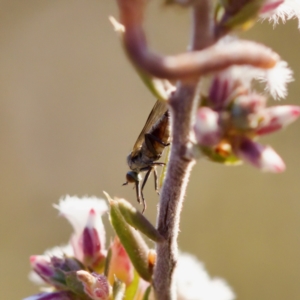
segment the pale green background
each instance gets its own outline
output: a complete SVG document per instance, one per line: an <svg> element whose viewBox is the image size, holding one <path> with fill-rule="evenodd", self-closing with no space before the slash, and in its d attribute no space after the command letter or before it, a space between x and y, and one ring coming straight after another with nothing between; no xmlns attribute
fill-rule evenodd
<svg viewBox="0 0 300 300"><path fill-rule="evenodd" d="M131 187L122 187L127 169L125 159L145 121L154 101L126 60L119 42L108 21L108 15L117 15L116 2L105 0L0 0L0 206L0 272L0 299L18 300L39 290L26 279L29 269L28 257L33 254L40 254L47 248L67 242L72 229L64 220L57 217L57 212L51 207L62 195L69 194L102 196L103 189L113 196L123 197L135 204L135 193ZM204 262L211 275L225 278L241 300L300 300L300 181L299 135L300 121L286 131L264 139L265 143L271 143L284 158L288 167L283 175L263 174L248 166L228 168L203 161L198 163L193 170L183 210L179 241L181 249L195 254ZM187 11L174 8L160 10L158 3L152 2L147 14L147 29L151 46L155 49L167 53L185 51L189 35L189 16ZM290 85L288 98L284 103L299 103L299 93L300 63L299 59L300 37L296 22L292 21L273 30L271 25L259 24L247 34L249 38L265 42L278 52L294 69L296 81ZM145 215L155 222L157 198L151 181L144 192L149 204Z"/></svg>

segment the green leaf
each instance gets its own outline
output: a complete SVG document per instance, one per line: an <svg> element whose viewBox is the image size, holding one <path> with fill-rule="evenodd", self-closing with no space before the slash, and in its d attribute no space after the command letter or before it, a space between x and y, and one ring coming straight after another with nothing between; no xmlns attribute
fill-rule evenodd
<svg viewBox="0 0 300 300"><path fill-rule="evenodd" d="M126 200L120 199L118 202L118 206L121 213L124 218L127 222L129 224L147 236L147 237L156 242L160 242L164 241L164 239L159 233L154 226L150 223L146 217L142 214Z"/></svg>
<svg viewBox="0 0 300 300"><path fill-rule="evenodd" d="M135 270L134 275L134 277L132 282L131 283L126 289L124 300L132 300L136 294L138 287L140 278L137 272Z"/></svg>
<svg viewBox="0 0 300 300"><path fill-rule="evenodd" d="M151 290L151 286L149 286L146 290L144 296L143 295L143 300L149 300L149 298Z"/></svg>
<svg viewBox="0 0 300 300"><path fill-rule="evenodd" d="M124 218L119 210L118 201L111 199L107 193L106 193L111 207L110 212L110 219L111 223L115 230L118 236L130 259L136 270L143 279L147 281L151 281L152 273L149 268L148 259L148 255L149 251L148 247L138 231L131 227Z"/></svg>

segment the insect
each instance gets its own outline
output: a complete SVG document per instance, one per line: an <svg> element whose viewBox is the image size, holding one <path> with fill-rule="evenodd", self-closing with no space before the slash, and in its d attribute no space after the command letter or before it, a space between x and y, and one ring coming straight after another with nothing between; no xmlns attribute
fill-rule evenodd
<svg viewBox="0 0 300 300"><path fill-rule="evenodd" d="M149 115L147 120L143 128L134 145L133 149L127 158L128 167L132 170L127 172L126 177L126 182L122 185L126 185L129 183L135 183L137 201L143 204L142 214L146 208L146 203L143 194L143 189L152 171L154 174L155 189L158 194L158 178L156 168L156 166L164 166L165 164L161 162L157 162L161 157L166 146L168 146L170 141L170 117L166 102L159 100L157 100ZM146 172L142 185L140 184L142 180L141 172Z"/></svg>

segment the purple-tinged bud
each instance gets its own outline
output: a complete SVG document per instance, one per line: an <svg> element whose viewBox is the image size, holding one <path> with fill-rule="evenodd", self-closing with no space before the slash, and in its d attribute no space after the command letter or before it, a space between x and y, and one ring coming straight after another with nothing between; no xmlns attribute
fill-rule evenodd
<svg viewBox="0 0 300 300"><path fill-rule="evenodd" d="M55 268L52 263L48 257L40 255L36 255L38 256L31 256L30 259L30 263L33 269L45 282L60 288L64 288L66 286L64 273L61 271Z"/></svg>
<svg viewBox="0 0 300 300"><path fill-rule="evenodd" d="M105 247L105 230L101 218L103 214L107 211L107 205L104 200L93 197L85 197L81 199L74 196L75 197L66 196L65 199L61 199L59 204L54 206L60 211L60 214L67 218L72 225L74 229L74 233L71 238L71 243L73 248L74 254L77 259L82 262L85 260L83 250L83 232L86 227L90 228L94 227L97 232L100 243L100 249L101 255L105 256L106 252ZM89 250L85 249L85 251L90 252L90 244L89 246L85 243L84 247L89 249ZM95 242L95 235L92 239ZM92 216L91 215L92 209L93 211Z"/></svg>
<svg viewBox="0 0 300 300"><path fill-rule="evenodd" d="M118 237L115 237L115 238L111 246L111 257L109 266L108 279L111 284L113 284L114 280L114 276L115 276L120 280L126 284L128 286L132 281L134 277L134 269L130 259L126 251L120 241Z"/></svg>
<svg viewBox="0 0 300 300"><path fill-rule="evenodd" d="M209 96L208 96L210 104L216 109L219 109L223 107L228 97L230 91L229 88L230 82L223 77L225 76L220 76L216 75L213 80L209 91Z"/></svg>
<svg viewBox="0 0 300 300"><path fill-rule="evenodd" d="M262 119L263 119L260 125L256 131L256 134L260 135L272 133L273 132L279 130L295 121L300 115L300 106L286 105L284 106L275 106L267 108L262 112Z"/></svg>
<svg viewBox="0 0 300 300"><path fill-rule="evenodd" d="M285 169L285 164L281 158L271 147L267 146L263 146L248 139L243 139L239 144L237 149L235 149L236 153L240 158L258 168L263 171L277 173L283 172Z"/></svg>
<svg viewBox="0 0 300 300"><path fill-rule="evenodd" d="M219 114L213 110L207 107L200 107L197 112L194 128L194 131L197 143L202 146L213 146L218 144L221 138L222 132L219 123Z"/></svg>
<svg viewBox="0 0 300 300"><path fill-rule="evenodd" d="M74 271L80 270L85 268L83 264L74 257L71 257L65 256L62 258L57 257L53 256L55 257L51 257L51 262L53 266L55 268L65 272Z"/></svg>
<svg viewBox="0 0 300 300"><path fill-rule="evenodd" d="M85 293L93 300L108 300L109 298L111 288L110 287L106 277L104 275L100 275L96 273L90 273L83 270L79 270L81 271L77 271L77 277L82 283L83 284Z"/></svg>
<svg viewBox="0 0 300 300"><path fill-rule="evenodd" d="M49 292L41 293L22 299L25 300L71 300L76 299L74 294L71 293L66 291L61 291L57 292Z"/></svg>
<svg viewBox="0 0 300 300"><path fill-rule="evenodd" d="M101 244L98 232L95 226L96 222L96 214L94 209L91 209L89 213L87 223L83 231L82 236L82 245L83 259L84 263L88 266L93 266L97 265L103 261L104 257L104 256L101 252Z"/></svg>
<svg viewBox="0 0 300 300"><path fill-rule="evenodd" d="M33 270L43 278L48 278L55 275L54 274L55 272L53 267L51 263L45 256L39 255L35 255L30 257L30 263Z"/></svg>

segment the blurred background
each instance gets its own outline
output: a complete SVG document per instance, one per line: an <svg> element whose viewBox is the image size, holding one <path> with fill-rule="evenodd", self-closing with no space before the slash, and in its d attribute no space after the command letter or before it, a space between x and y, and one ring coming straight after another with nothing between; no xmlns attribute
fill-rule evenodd
<svg viewBox="0 0 300 300"><path fill-rule="evenodd" d="M57 212L52 206L63 195L94 195L103 198L103 189L112 196L123 197L135 204L135 193L131 187L122 187L127 170L126 159L155 101L143 85L124 55L120 42L108 21L108 15L118 15L115 1L98 0L0 0L0 231L0 275L1 296L8 300L18 300L37 292L38 288L28 281L29 255L42 254L45 249L66 243L72 230L65 220L57 216ZM284 159L287 165L287 171L281 175L264 174L246 165L230 168L207 162L201 161L194 167L183 208L179 241L181 250L195 254L204 263L211 276L224 277L241 300L261 299L265 300L300 299L300 140L299 135L300 121L286 130L266 138L262 142L272 145ZM147 13L146 27L151 47L163 53L177 53L186 49L189 35L189 15L187 11L176 8L163 9L157 1L151 1ZM259 23L242 37L263 42L279 53L293 68L296 80L289 87L289 98L282 103L299 103L300 53L300 34L296 21L289 21L285 26L279 25L274 29L267 23ZM154 223L158 198L150 181L145 191L148 207L146 214Z"/></svg>

